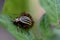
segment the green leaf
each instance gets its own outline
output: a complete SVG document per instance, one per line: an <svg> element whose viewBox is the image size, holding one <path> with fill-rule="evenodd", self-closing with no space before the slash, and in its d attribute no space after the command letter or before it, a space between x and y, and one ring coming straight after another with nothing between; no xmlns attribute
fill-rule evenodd
<svg viewBox="0 0 60 40"><path fill-rule="evenodd" d="M59 16L58 9L58 5L56 4L57 2L57 0L40 0L42 7L46 10L46 14L47 14L50 20L51 24L55 25L56 27L60 27L59 22Z"/></svg>
<svg viewBox="0 0 60 40"><path fill-rule="evenodd" d="M60 0L56 0L57 8L58 13L59 17L59 21L60 19Z"/></svg>
<svg viewBox="0 0 60 40"><path fill-rule="evenodd" d="M15 17L16 19L16 17L21 15L21 12L27 11L28 9L28 1L26 0L16 0L18 1L14 0L5 0L5 2L3 8L3 12L2 13L6 15L6 14L10 16L10 17L14 19Z"/></svg>
<svg viewBox="0 0 60 40"><path fill-rule="evenodd" d="M60 18L60 1L59 3L60 0L40 0L40 2L42 6L46 11L46 13L42 18L40 22L40 31L42 35L42 39L45 40L58 40L58 39L55 35L54 37L55 33L58 37L59 34L60 36L59 31L60 33L59 29L56 28L60 28L59 22ZM51 24L54 25L54 28L52 28Z"/></svg>
<svg viewBox="0 0 60 40"><path fill-rule="evenodd" d="M16 26L13 25L9 17L4 15L0 15L0 25L1 25L6 29L7 29L8 32L12 34L12 35L16 37L16 40L35 40L35 38L32 32L29 31L29 35L27 31L26 33L24 30L23 34L20 30L18 31Z"/></svg>
<svg viewBox="0 0 60 40"><path fill-rule="evenodd" d="M54 35L51 27L49 26L51 26L49 17L47 17L49 16L45 14L45 16L44 14L40 21L40 29L42 40L52 40L52 38Z"/></svg>

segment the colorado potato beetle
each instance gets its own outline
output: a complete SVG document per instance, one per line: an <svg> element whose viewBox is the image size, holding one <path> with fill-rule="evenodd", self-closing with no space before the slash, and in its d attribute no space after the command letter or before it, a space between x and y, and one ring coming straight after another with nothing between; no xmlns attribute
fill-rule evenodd
<svg viewBox="0 0 60 40"><path fill-rule="evenodd" d="M34 23L33 19L29 13L23 12L20 17L16 18L13 22L14 25L18 26L18 27L23 29L28 30L31 28L32 28L32 27Z"/></svg>

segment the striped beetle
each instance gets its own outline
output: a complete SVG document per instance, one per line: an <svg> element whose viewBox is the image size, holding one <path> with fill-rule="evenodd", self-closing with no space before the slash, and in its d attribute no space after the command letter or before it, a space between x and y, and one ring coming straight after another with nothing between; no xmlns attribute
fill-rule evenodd
<svg viewBox="0 0 60 40"><path fill-rule="evenodd" d="M22 15L14 20L13 23L14 24L20 28L27 30L28 31L31 27L32 29L32 27L34 23L34 22L30 14L25 12L23 12Z"/></svg>

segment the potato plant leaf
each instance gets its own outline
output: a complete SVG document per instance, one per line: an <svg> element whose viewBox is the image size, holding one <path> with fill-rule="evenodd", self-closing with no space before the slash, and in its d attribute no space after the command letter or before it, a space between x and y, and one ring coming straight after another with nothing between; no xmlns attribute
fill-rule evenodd
<svg viewBox="0 0 60 40"><path fill-rule="evenodd" d="M60 15L60 11L59 10L60 10L59 6L60 7L60 3L59 2L60 0L40 0L40 2L43 8L46 10L46 14L41 18L41 21L40 21L40 31L42 35L42 38L43 40L58 40L57 36L56 35L60 35L59 33L60 32L59 29L56 29L56 28L60 28L59 21L60 20L60 16L59 15ZM51 25L55 25L52 27ZM57 34L55 35L55 34Z"/></svg>
<svg viewBox="0 0 60 40"><path fill-rule="evenodd" d="M18 31L16 26L13 25L9 17L4 15L0 15L0 25L1 25L6 29L8 29L6 30L12 34L12 35L16 37L16 40L35 40L35 38L32 32L29 32L29 34L24 31L23 34L20 30Z"/></svg>

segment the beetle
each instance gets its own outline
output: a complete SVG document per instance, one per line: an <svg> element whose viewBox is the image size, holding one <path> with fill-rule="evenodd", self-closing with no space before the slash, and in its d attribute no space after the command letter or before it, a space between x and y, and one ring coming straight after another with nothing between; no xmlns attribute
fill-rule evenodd
<svg viewBox="0 0 60 40"><path fill-rule="evenodd" d="M21 16L16 18L13 22L13 24L19 27L19 28L27 30L28 31L31 27L32 29L32 27L34 23L34 21L30 14L25 12L22 12Z"/></svg>

